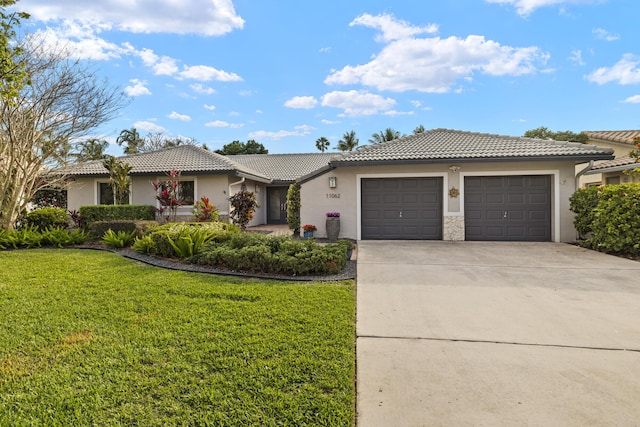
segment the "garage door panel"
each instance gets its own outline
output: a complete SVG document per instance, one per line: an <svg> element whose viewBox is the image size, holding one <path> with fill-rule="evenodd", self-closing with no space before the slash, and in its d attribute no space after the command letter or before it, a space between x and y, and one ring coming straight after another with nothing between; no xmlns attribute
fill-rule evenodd
<svg viewBox="0 0 640 427"><path fill-rule="evenodd" d="M546 175L534 176L465 177L465 234L467 240L545 241L551 241L551 177Z"/></svg>
<svg viewBox="0 0 640 427"><path fill-rule="evenodd" d="M436 177L424 178L366 178L361 180L362 239L442 239L442 178ZM378 203L370 202L377 199Z"/></svg>

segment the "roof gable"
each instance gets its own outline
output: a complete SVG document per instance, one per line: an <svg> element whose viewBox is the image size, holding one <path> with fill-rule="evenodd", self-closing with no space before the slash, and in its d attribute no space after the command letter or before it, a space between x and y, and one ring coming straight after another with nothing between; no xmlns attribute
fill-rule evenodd
<svg viewBox="0 0 640 427"><path fill-rule="evenodd" d="M227 157L235 162L258 172L273 179L274 182L292 182L301 177L327 166L332 159L340 156L340 153L302 153L298 154L262 154L232 155Z"/></svg>
<svg viewBox="0 0 640 427"><path fill-rule="evenodd" d="M591 160L604 160L612 158L613 149L572 142L546 140L443 129L435 129L426 132L378 144L369 145L347 154L343 158L333 161L333 165L356 163L414 162L505 160L533 160L556 159Z"/></svg>

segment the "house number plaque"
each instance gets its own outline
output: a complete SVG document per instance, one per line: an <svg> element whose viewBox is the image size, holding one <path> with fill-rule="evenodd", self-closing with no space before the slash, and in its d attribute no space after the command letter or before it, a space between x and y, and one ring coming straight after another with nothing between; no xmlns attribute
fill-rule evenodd
<svg viewBox="0 0 640 427"><path fill-rule="evenodd" d="M327 193L326 196L326 198L331 199L339 199L340 197L340 193Z"/></svg>

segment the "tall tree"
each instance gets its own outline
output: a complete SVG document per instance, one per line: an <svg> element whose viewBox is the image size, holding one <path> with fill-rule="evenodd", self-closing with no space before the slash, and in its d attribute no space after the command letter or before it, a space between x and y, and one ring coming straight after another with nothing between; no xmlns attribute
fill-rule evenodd
<svg viewBox="0 0 640 427"><path fill-rule="evenodd" d="M78 162L83 162L93 160L101 160L107 157L106 151L109 145L108 141L100 139L92 138L75 144L76 152L70 154Z"/></svg>
<svg viewBox="0 0 640 427"><path fill-rule="evenodd" d="M69 151L69 141L80 139L99 126L112 119L125 104L125 98L121 91L109 86L106 80L99 79L91 68L77 60L72 60L62 46L59 50L48 48L27 39L22 46L21 55L16 61L24 64L24 69L31 84L23 86L16 97L0 99L0 190L0 227L13 228L18 216L26 207L29 201L39 189L53 185L53 176L46 180L40 179L44 169L64 165ZM64 176L59 176L59 181L63 181Z"/></svg>
<svg viewBox="0 0 640 427"><path fill-rule="evenodd" d="M224 145L222 149L215 150L214 152L223 155L255 154L268 154L268 150L260 143L254 140L249 140L245 143L236 140L228 144Z"/></svg>
<svg viewBox="0 0 640 427"><path fill-rule="evenodd" d="M161 132L149 132L143 139L142 143L137 147L139 152L144 152L153 151L161 149L183 145L197 145L198 141L194 138L170 137Z"/></svg>
<svg viewBox="0 0 640 427"><path fill-rule="evenodd" d="M545 127L541 127L529 130L525 132L523 136L529 138L533 138L549 140L564 141L586 143L588 139L588 136L582 132L578 133L573 132L568 130L566 131L560 131L556 132L552 131Z"/></svg>
<svg viewBox="0 0 640 427"><path fill-rule="evenodd" d="M29 82L28 74L25 69L23 46L15 43L16 35L15 27L19 26L22 19L29 19L29 14L22 12L7 13L6 8L15 4L19 0L0 0L0 97L6 100L11 100L18 96L22 87Z"/></svg>
<svg viewBox="0 0 640 427"><path fill-rule="evenodd" d="M424 133L426 131L425 127L421 124L415 128L412 133L415 135L422 133Z"/></svg>
<svg viewBox="0 0 640 427"><path fill-rule="evenodd" d="M325 137L321 137L316 140L316 148L323 153L328 149L330 145L330 141Z"/></svg>
<svg viewBox="0 0 640 427"><path fill-rule="evenodd" d="M369 143L376 144L394 140L406 136L391 128L386 128L385 130L378 133L373 134L371 139L369 139Z"/></svg>
<svg viewBox="0 0 640 427"><path fill-rule="evenodd" d="M116 140L117 144L121 147L125 143L124 154L134 154L139 153L141 148L145 144L144 138L142 138L136 128L132 127L131 129L126 129L122 130Z"/></svg>
<svg viewBox="0 0 640 427"><path fill-rule="evenodd" d="M351 151L355 149L359 144L359 140L356 136L355 131L352 130L344 133L342 139L338 140L337 149L341 151Z"/></svg>

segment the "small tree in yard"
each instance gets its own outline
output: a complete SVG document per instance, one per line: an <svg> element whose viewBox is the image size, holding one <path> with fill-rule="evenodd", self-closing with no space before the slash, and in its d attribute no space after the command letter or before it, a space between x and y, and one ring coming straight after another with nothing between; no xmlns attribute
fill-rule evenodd
<svg viewBox="0 0 640 427"><path fill-rule="evenodd" d="M132 169L132 166L123 161L109 155L102 163L109 173L109 181L112 187L113 193L113 204L116 205L128 204L129 192L129 187L131 179L129 174Z"/></svg>
<svg viewBox="0 0 640 427"><path fill-rule="evenodd" d="M183 204L183 197L180 190L180 183L179 179L181 175L180 171L171 170L167 175L168 179L161 181L153 181L152 184L156 192L156 198L160 205L158 211L161 216L166 212L168 212L165 218L168 221L175 221L177 216L177 210L179 206Z"/></svg>
<svg viewBox="0 0 640 427"><path fill-rule="evenodd" d="M287 220L289 229L293 230L293 235L299 235L300 231L300 209L301 205L300 198L300 185L296 183L290 185L287 194Z"/></svg>
<svg viewBox="0 0 640 427"><path fill-rule="evenodd" d="M219 212L215 205L211 204L209 198L203 195L200 200L194 204L194 207L192 208L192 212L195 218L196 222L218 221Z"/></svg>
<svg viewBox="0 0 640 427"><path fill-rule="evenodd" d="M241 230L245 230L249 222L253 219L253 215L255 211L259 206L257 202L256 195L252 192L246 191L246 188L243 189L229 198L232 209L230 213L233 223L240 225Z"/></svg>

